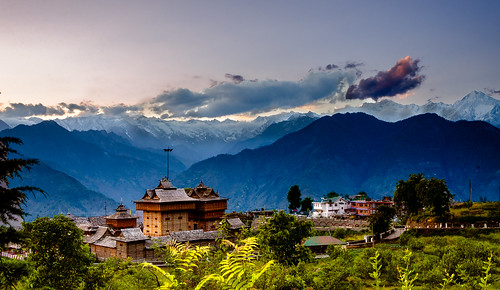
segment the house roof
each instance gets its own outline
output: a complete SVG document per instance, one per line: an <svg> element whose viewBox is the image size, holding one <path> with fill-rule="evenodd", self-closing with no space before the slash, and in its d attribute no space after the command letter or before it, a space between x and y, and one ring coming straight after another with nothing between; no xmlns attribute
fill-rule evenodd
<svg viewBox="0 0 500 290"><path fill-rule="evenodd" d="M213 188L208 187L204 185L203 181L201 181L199 185L197 187L190 189L187 195L194 198L201 199L218 198L219 194L213 190Z"/></svg>
<svg viewBox="0 0 500 290"><path fill-rule="evenodd" d="M205 240L215 240L218 235L218 231L208 231L206 232L201 229L197 230L185 231L173 232L168 235L155 238L155 240L162 242L169 242L173 240L180 242L189 242Z"/></svg>
<svg viewBox="0 0 500 290"><path fill-rule="evenodd" d="M312 236L307 239L303 244L305 246L325 246L333 244L338 245L342 245L347 243L340 240L330 236Z"/></svg>
<svg viewBox="0 0 500 290"><path fill-rule="evenodd" d="M99 246L111 248L116 248L116 240L115 238L110 236L107 236L102 239L95 242L92 244Z"/></svg>
<svg viewBox="0 0 500 290"><path fill-rule="evenodd" d="M229 225L229 229L238 229L242 228L247 227L240 219L241 218L231 218L226 220L227 221Z"/></svg>
<svg viewBox="0 0 500 290"><path fill-rule="evenodd" d="M108 230L109 230L107 227L99 226L97 230L93 235L86 237L85 238L85 242L90 244L93 243L94 243L104 237L107 232L108 234Z"/></svg>
<svg viewBox="0 0 500 290"><path fill-rule="evenodd" d="M334 202L338 202L342 201L347 202L349 201L344 198L340 196L336 196L338 197L328 198L321 198L321 202L323 203Z"/></svg>
<svg viewBox="0 0 500 290"><path fill-rule="evenodd" d="M132 216L129 212L125 205L121 204L117 207L117 208L115 213L106 217L106 219L136 219L139 217L135 216Z"/></svg>
<svg viewBox="0 0 500 290"><path fill-rule="evenodd" d="M188 196L184 189L170 188L165 189L163 188L156 188L151 190L147 190L145 195L139 200L133 202L138 203L161 203L182 202L192 202L198 200Z"/></svg>
<svg viewBox="0 0 500 290"><path fill-rule="evenodd" d="M121 232L120 236L115 239L126 242L140 241L148 239L139 228L129 228L125 229L122 229Z"/></svg>

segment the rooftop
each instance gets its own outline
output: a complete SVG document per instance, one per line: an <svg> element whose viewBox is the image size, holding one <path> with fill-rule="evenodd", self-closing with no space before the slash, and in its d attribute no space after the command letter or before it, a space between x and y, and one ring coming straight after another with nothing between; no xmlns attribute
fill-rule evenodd
<svg viewBox="0 0 500 290"><path fill-rule="evenodd" d="M312 236L307 239L303 244L305 246L325 246L333 244L336 245L343 245L347 243L340 240L330 236Z"/></svg>

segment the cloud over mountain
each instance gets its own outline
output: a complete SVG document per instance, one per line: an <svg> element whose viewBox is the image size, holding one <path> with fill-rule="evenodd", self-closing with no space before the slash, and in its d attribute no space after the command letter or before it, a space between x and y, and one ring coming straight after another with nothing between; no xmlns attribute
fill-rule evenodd
<svg viewBox="0 0 500 290"><path fill-rule="evenodd" d="M307 106L311 106L328 111L325 107L338 103L348 103L356 99L362 100L369 98L376 100L382 97L403 94L419 86L425 77L420 72L419 59L413 60L409 56L397 61L396 65L387 71L379 72L373 77L361 79L358 84L352 84L361 74L359 68L364 63L356 62L347 62L342 70L340 66L333 64L329 64L316 70L312 70L302 79L298 81L268 80L248 80L240 74L225 73L226 81L219 82L215 81L212 86L202 91L195 91L183 88L166 91L151 99L138 104L128 105L122 103L104 106L97 105L89 102L73 103L60 103L54 106L47 106L40 104L26 104L16 103L6 104L0 111L0 119L7 118L85 116L101 114L106 116L135 115L157 116L163 119L172 118L214 118L235 115L254 115L281 110L295 109Z"/></svg>
<svg viewBox="0 0 500 290"><path fill-rule="evenodd" d="M180 89L164 93L155 98L150 104L153 111L157 113L168 111L170 117L215 117L246 113L254 114L271 111L277 109L290 109L309 104L319 100L334 98L341 89L344 82L351 83L356 75L351 71L334 71L322 72L312 72L299 82L270 80L258 81L242 81L238 83L220 83L199 93L184 89Z"/></svg>
<svg viewBox="0 0 500 290"><path fill-rule="evenodd" d="M351 85L348 90L346 95L346 99L364 99L371 98L375 101L382 97L392 97L400 94L404 94L420 85L424 79L424 76L419 74L421 68L419 65L419 59L413 60L408 56L397 61L396 65L391 68L387 71L378 72L376 76L360 80L359 85Z"/></svg>

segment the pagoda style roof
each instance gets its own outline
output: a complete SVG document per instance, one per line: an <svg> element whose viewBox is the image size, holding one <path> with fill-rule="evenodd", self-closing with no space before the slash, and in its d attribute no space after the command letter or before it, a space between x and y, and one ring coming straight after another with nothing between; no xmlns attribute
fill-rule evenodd
<svg viewBox="0 0 500 290"><path fill-rule="evenodd" d="M208 187L204 185L203 181L201 181L199 185L196 187L191 189L187 194L189 196L193 198L200 199L208 199L219 198L219 194L213 190L213 188Z"/></svg>
<svg viewBox="0 0 500 290"><path fill-rule="evenodd" d="M132 216L129 212L125 205L121 204L117 207L117 208L115 213L106 217L106 219L115 219L113 220L122 219L135 219L139 217L137 216Z"/></svg>
<svg viewBox="0 0 500 290"><path fill-rule="evenodd" d="M154 189L147 189L145 195L139 200L133 202L138 203L162 203L185 202L191 202L197 200L187 195L184 189L176 189L168 179L164 178L160 183L160 185Z"/></svg>

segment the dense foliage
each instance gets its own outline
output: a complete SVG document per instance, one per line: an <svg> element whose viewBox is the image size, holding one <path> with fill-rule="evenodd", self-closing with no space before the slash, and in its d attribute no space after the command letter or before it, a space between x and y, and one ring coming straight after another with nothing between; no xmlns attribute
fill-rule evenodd
<svg viewBox="0 0 500 290"><path fill-rule="evenodd" d="M272 218L259 227L258 238L261 249L264 255L281 263L287 265L295 265L302 261L308 261L311 257L311 252L301 244L303 240L311 235L313 224L309 221L300 221L294 216L286 214L283 210L274 214Z"/></svg>
<svg viewBox="0 0 500 290"><path fill-rule="evenodd" d="M300 189L298 185L295 185L291 186L287 194L287 199L289 203L288 209L289 207L290 212L295 211L300 207L301 203L301 193Z"/></svg>
<svg viewBox="0 0 500 290"><path fill-rule="evenodd" d="M75 289L82 283L87 274L89 266L94 262L94 258L90 253L90 249L88 245L83 243L82 232L78 227L65 216L59 215L51 219L47 217L39 218L32 222L24 224L24 231L27 237L27 245L31 252L28 261L34 269L29 278L29 284L36 288L41 288L45 286L57 289Z"/></svg>
<svg viewBox="0 0 500 290"><path fill-rule="evenodd" d="M8 155L15 154L20 155L16 150L12 149L12 144L22 145L21 139L10 137L0 137L0 222L7 224L11 219L23 216L25 211L20 207L24 204L27 197L25 193L32 193L36 191L44 193L43 191L37 187L29 186L9 187L9 182L12 178L21 177L20 173L25 169L30 170L38 161L34 159L12 158Z"/></svg>
<svg viewBox="0 0 500 290"><path fill-rule="evenodd" d="M445 217L449 212L450 206L453 196L448 189L444 180L434 178L428 179L421 173L416 174L411 174L407 181L399 180L394 195L394 201L396 208L400 213L404 213L404 219L413 215L417 215L420 211L424 209L428 211L434 216L441 218Z"/></svg>

